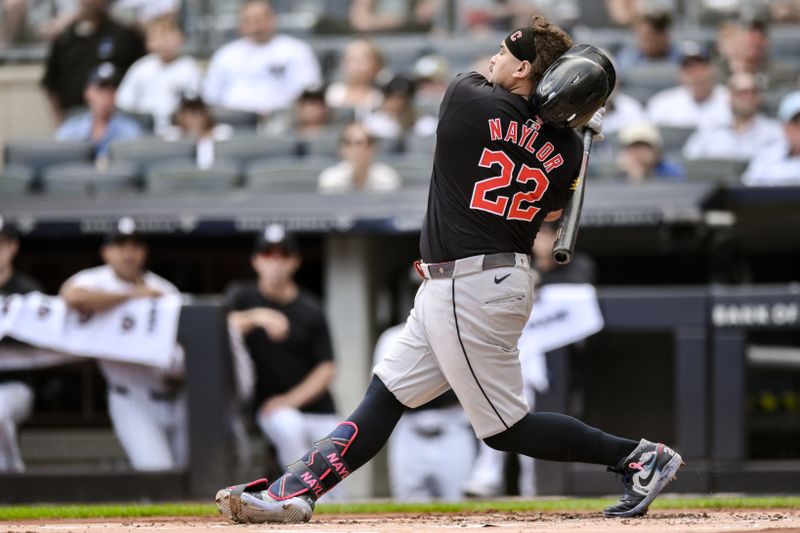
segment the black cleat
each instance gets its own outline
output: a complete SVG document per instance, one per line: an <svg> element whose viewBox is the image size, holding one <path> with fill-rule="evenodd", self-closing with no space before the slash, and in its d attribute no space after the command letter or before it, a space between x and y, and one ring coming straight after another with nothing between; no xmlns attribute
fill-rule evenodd
<svg viewBox="0 0 800 533"><path fill-rule="evenodd" d="M636 449L615 468L609 468L609 471L621 474L624 487L624 494L618 503L605 509L603 513L605 517L635 517L645 515L650 504L669 482L675 478L678 469L684 464L680 455L664 444L650 442L642 438Z"/></svg>

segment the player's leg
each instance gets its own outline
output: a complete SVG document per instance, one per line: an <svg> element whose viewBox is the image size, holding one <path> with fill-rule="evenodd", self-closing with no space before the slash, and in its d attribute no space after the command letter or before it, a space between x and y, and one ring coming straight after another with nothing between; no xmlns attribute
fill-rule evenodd
<svg viewBox="0 0 800 533"><path fill-rule="evenodd" d="M315 442L332 432L337 426L339 421L337 416L333 414L302 413L303 419L305 426L304 430L306 441L304 448L300 453L296 454L293 458L301 456L304 451L314 446ZM339 484L326 494L326 501L331 502L341 502L345 500L347 496L347 484Z"/></svg>
<svg viewBox="0 0 800 533"><path fill-rule="evenodd" d="M218 507L224 515L238 522L296 522L309 520L316 500L330 490L350 473L371 459L385 444L406 407L415 407L429 401L449 388L431 355L427 340L413 310L398 341L390 354L375 369L375 374L361 403L351 415L298 461L289 466L288 472L271 484L264 480L219 490L216 500ZM424 292L424 283L417 296Z"/></svg>
<svg viewBox="0 0 800 533"><path fill-rule="evenodd" d="M534 275L529 269L518 267L483 271L434 282L440 293L437 310L432 309L428 316L437 316L440 320L425 323L436 359L470 419L477 436L496 449L548 460L584 462L605 465L622 473L624 481L631 478L634 484L627 483L621 506L608 509L606 514L632 516L644 512L651 501L670 480L681 463L681 457L665 446L641 443L607 434L566 415L547 413L529 414L523 391L522 376L516 343L531 311ZM440 333L434 338L430 331L434 328ZM631 474L630 468L639 469Z"/></svg>

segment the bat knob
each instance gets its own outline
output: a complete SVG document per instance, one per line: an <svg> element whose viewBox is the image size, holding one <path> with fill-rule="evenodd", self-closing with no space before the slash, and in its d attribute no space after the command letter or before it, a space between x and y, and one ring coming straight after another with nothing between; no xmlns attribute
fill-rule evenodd
<svg viewBox="0 0 800 533"><path fill-rule="evenodd" d="M565 265L571 262L572 257L572 253L567 250L558 250L553 252L553 258L555 262L561 265Z"/></svg>

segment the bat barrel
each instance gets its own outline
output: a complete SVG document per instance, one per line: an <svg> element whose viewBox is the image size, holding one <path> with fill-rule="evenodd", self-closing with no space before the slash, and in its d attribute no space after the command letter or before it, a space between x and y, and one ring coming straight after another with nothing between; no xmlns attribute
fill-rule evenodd
<svg viewBox="0 0 800 533"><path fill-rule="evenodd" d="M562 265L568 264L572 260L577 237L584 196L586 175L593 134L590 129L585 129L583 138L584 144L584 151L579 173L572 186L574 191L572 197L565 207L561 219L561 224L558 230L557 238L552 251L552 255L555 262Z"/></svg>

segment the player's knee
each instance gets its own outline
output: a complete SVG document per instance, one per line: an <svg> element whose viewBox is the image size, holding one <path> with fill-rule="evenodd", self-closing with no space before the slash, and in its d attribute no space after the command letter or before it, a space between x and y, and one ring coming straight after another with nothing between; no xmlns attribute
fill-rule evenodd
<svg viewBox="0 0 800 533"><path fill-rule="evenodd" d="M517 451L518 431L513 427L502 432L483 439L484 443L496 450L506 452Z"/></svg>

